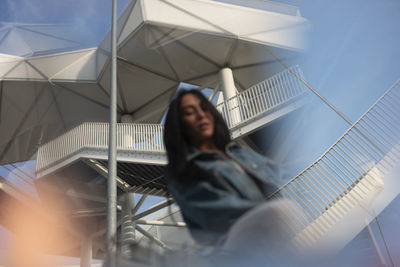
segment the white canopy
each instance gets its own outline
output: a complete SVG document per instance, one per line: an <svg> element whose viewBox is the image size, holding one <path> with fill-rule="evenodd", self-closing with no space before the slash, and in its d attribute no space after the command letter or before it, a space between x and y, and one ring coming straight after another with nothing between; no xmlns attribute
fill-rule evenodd
<svg viewBox="0 0 400 267"><path fill-rule="evenodd" d="M218 72L222 67L232 68L237 89L242 90L282 70L281 66L275 60L271 52L290 63L296 60L296 55L304 48L303 39L308 22L296 12L288 12L288 7L283 11L267 1L265 8L261 9L254 5L255 1L243 1L240 5L204 0L137 0L130 3L118 21L118 115L129 114L135 122L159 122L172 95L181 81L213 88L218 86ZM109 88L110 80L109 67L110 33L98 47L59 53L46 53L46 48L39 53L24 53L24 57L0 54L0 164L26 160L31 158L39 146L83 122L96 121L108 121ZM0 42L0 46L8 43L9 34ZM48 42L49 35L44 35L43 44ZM66 48L76 43L66 41Z"/></svg>

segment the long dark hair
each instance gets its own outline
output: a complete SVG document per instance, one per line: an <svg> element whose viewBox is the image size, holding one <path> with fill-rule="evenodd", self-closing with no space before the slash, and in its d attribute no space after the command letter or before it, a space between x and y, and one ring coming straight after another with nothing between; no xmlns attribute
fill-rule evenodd
<svg viewBox="0 0 400 267"><path fill-rule="evenodd" d="M181 117L182 113L180 109L180 105L182 97L187 94L192 94L199 98L202 106L210 112L214 118L214 129L213 140L217 148L223 151L225 150L225 146L231 141L229 129L221 115L215 107L207 99L202 93L196 90L182 90L170 104L164 127L164 141L167 153L168 160L167 173L174 179L179 181L187 163L186 156L187 158L188 148L190 145L186 139L182 128Z"/></svg>

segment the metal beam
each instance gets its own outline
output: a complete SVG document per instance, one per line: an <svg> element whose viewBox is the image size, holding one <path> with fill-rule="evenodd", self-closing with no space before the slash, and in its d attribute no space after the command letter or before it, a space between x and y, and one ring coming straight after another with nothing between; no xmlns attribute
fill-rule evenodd
<svg viewBox="0 0 400 267"><path fill-rule="evenodd" d="M141 218L159 210L168 206L174 203L175 202L171 199L169 199L167 200L162 202L153 207L148 210L137 215L132 217L132 221L135 221ZM103 235L106 231L106 229L102 229L98 231L94 233L93 232L92 238L94 238ZM118 226L121 224L121 220L118 220L117 224ZM136 228L138 227L136 224Z"/></svg>
<svg viewBox="0 0 400 267"><path fill-rule="evenodd" d="M107 177L109 174L108 170L96 160L92 159L87 159L89 160L84 160L87 165L88 165L105 177ZM124 181L124 180L117 176L116 179L119 186L122 190L127 191L130 187L131 186Z"/></svg>
<svg viewBox="0 0 400 267"><path fill-rule="evenodd" d="M110 94L110 113L109 136L108 170L107 202L107 230L106 234L107 248L107 253L109 253L110 263L110 267L116 267L116 262L115 254L116 252L116 243L113 241L116 239L117 229L117 185L116 176L117 172L116 155L117 150L116 147L116 134L117 112L117 45L116 41L117 37L117 0L112 0L112 14L111 45L111 71Z"/></svg>
<svg viewBox="0 0 400 267"><path fill-rule="evenodd" d="M388 266L388 265L383 256L378 244L377 243L375 236L372 230L368 221L368 220L365 221L371 239L375 249L378 255L380 262L382 266Z"/></svg>
<svg viewBox="0 0 400 267"><path fill-rule="evenodd" d="M107 199L103 197L96 196L90 195L86 193L84 193L78 192L73 189L69 189L68 191L67 189L66 195L72 197L87 200L103 203L107 203Z"/></svg>
<svg viewBox="0 0 400 267"><path fill-rule="evenodd" d="M133 206L135 201L134 198L134 193L125 193L121 215L121 253L124 255L129 256L129 255L131 251L130 246L135 240L135 223L132 219L132 211L134 207Z"/></svg>
<svg viewBox="0 0 400 267"><path fill-rule="evenodd" d="M149 209L132 217L132 221L135 221L141 218L150 214L166 207L174 203L175 202L171 199L167 199L169 200L164 201Z"/></svg>
<svg viewBox="0 0 400 267"><path fill-rule="evenodd" d="M138 220L137 219L136 224L150 225L161 226L165 226L182 227L186 227L186 223L182 222L170 223L162 221L148 220Z"/></svg>
<svg viewBox="0 0 400 267"><path fill-rule="evenodd" d="M143 203L147 197L147 195L145 194L143 194L136 205L135 206L132 211L132 214L135 215Z"/></svg>
<svg viewBox="0 0 400 267"><path fill-rule="evenodd" d="M89 236L83 236L81 242L81 246L80 263L80 267L91 267L92 255L92 238Z"/></svg>
<svg viewBox="0 0 400 267"><path fill-rule="evenodd" d="M82 210L75 211L75 212L71 214L71 217L78 218L90 217L101 216L107 216L106 207L97 207L99 208L94 208L90 209ZM117 211L121 211L122 209L123 208L119 205L117 205Z"/></svg>
<svg viewBox="0 0 400 267"><path fill-rule="evenodd" d="M214 89L211 95L209 96L208 100L211 102L215 96L216 94L219 90L220 84L218 83Z"/></svg>
<svg viewBox="0 0 400 267"><path fill-rule="evenodd" d="M169 250L169 249L166 244L159 239L155 237L149 233L139 226L136 225L136 230L154 242L161 247L165 249Z"/></svg>

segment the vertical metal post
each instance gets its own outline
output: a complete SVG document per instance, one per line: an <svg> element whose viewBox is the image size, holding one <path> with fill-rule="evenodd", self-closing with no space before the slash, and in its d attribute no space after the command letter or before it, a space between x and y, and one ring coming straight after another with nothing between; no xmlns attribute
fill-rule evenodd
<svg viewBox="0 0 400 267"><path fill-rule="evenodd" d="M80 267L91 267L92 253L92 238L89 236L83 236L81 242Z"/></svg>
<svg viewBox="0 0 400 267"><path fill-rule="evenodd" d="M117 57L116 48L117 22L116 24L117 17L116 10L117 4L116 0L112 0L112 16L111 39L111 64L110 62L111 70L110 93L110 112L109 135L108 171L108 181L107 204L107 247L110 259L110 267L115 267L116 265L115 257L116 251L117 209L117 196L116 173L116 124L117 116L116 112L117 98L117 79L116 61Z"/></svg>
<svg viewBox="0 0 400 267"><path fill-rule="evenodd" d="M219 78L221 87L226 105L227 111L227 116L228 126L230 127L236 124L241 121L238 100L235 96L236 96L236 89L232 70L229 68L224 68L219 71Z"/></svg>
<svg viewBox="0 0 400 267"><path fill-rule="evenodd" d="M219 71L219 78L223 93L225 101L235 96L236 96L236 88L234 82L233 74L231 69L229 68L224 68Z"/></svg>
<svg viewBox="0 0 400 267"><path fill-rule="evenodd" d="M368 221L366 219L366 223L369 234L373 243L375 249L378 255L380 262L382 265L383 266L388 266L383 256L378 244L377 243L375 236L372 230Z"/></svg>
<svg viewBox="0 0 400 267"><path fill-rule="evenodd" d="M130 246L134 241L135 243L135 222L132 221L132 212L134 208L134 193L126 193L124 197L124 202L122 208L121 217L121 253L126 256L130 257L131 250Z"/></svg>

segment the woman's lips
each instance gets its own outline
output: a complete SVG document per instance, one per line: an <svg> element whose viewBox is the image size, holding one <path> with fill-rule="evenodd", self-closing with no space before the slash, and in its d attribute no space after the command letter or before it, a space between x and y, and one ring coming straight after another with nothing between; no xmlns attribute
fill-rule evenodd
<svg viewBox="0 0 400 267"><path fill-rule="evenodd" d="M206 129L210 127L210 123L206 122L202 123L200 123L199 126L200 129L202 130Z"/></svg>

